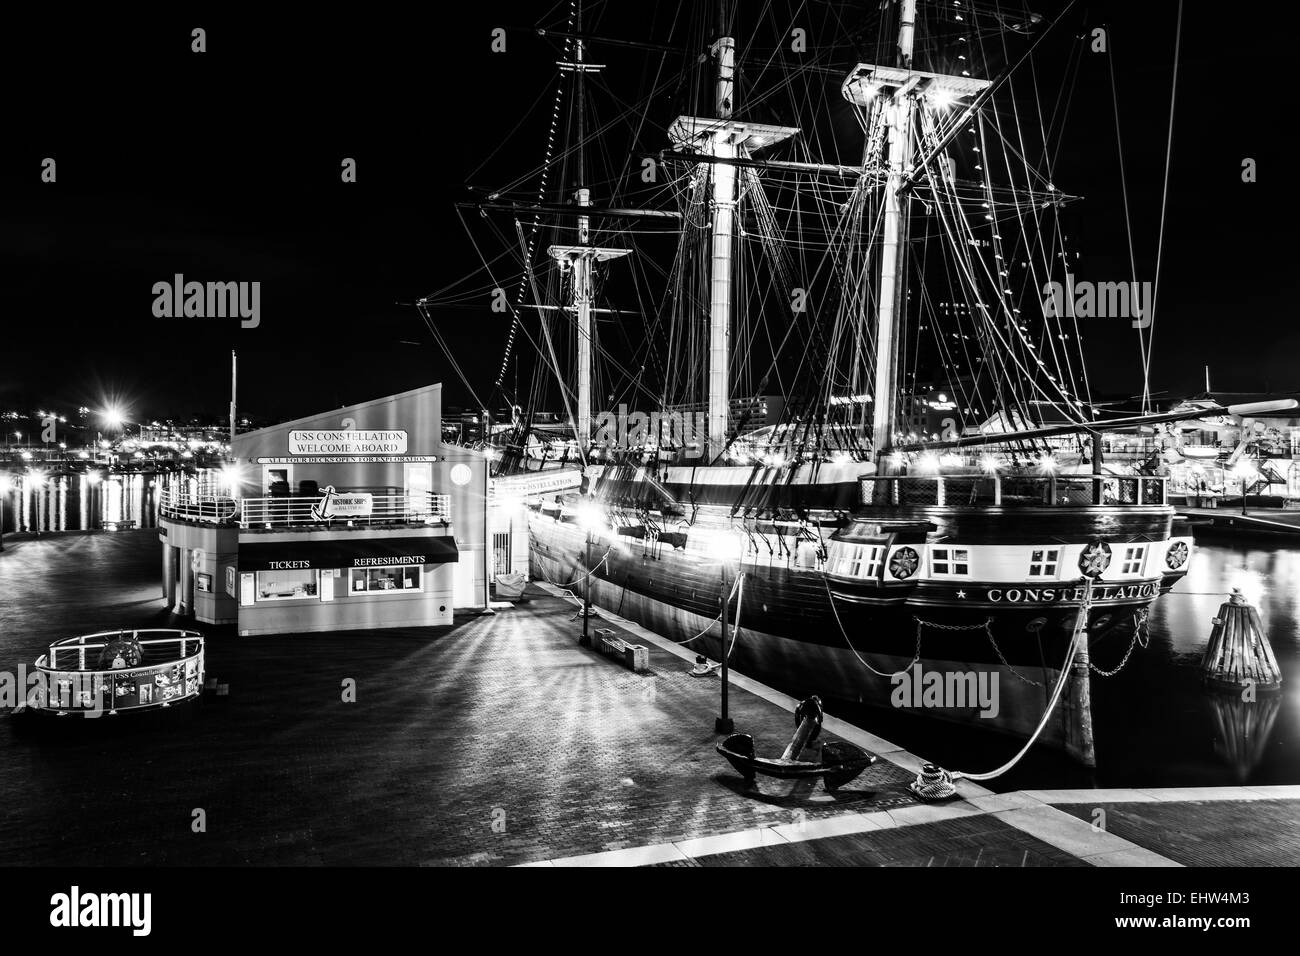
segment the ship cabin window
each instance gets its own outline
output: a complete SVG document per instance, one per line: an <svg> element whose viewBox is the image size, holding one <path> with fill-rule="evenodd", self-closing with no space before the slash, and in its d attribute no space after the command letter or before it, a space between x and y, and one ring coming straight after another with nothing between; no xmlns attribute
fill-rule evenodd
<svg viewBox="0 0 1300 956"><path fill-rule="evenodd" d="M1126 548L1121 570L1122 574L1141 574L1146 550L1146 545L1137 545Z"/></svg>
<svg viewBox="0 0 1300 956"><path fill-rule="evenodd" d="M834 572L844 576L873 578L878 576L880 570L882 550L879 546L859 545L844 546L835 567Z"/></svg>
<svg viewBox="0 0 1300 956"><path fill-rule="evenodd" d="M1036 549L1032 551L1029 572L1029 577L1045 577L1056 578L1059 563L1060 549Z"/></svg>
<svg viewBox="0 0 1300 956"><path fill-rule="evenodd" d="M969 572L969 553L967 549L938 547L931 550L931 574L937 576L967 576Z"/></svg>

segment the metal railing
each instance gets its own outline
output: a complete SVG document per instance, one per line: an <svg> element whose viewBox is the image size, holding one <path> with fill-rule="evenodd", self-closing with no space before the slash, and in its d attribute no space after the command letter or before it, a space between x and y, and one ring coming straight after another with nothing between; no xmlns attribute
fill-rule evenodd
<svg viewBox="0 0 1300 956"><path fill-rule="evenodd" d="M333 496L317 495L290 495L235 499L219 496L195 495L174 491L164 492L160 502L160 514L165 518L246 528L315 525L365 525L391 523L447 523L450 516L449 496L428 492L406 493L390 487L374 490L365 488L338 490Z"/></svg>
<svg viewBox="0 0 1300 956"><path fill-rule="evenodd" d="M1167 503L1167 478L1146 476L1078 475L1051 476L906 475L902 476L865 476L861 477L862 503L877 506L969 506L1026 507L1113 506L1161 506Z"/></svg>
<svg viewBox="0 0 1300 956"><path fill-rule="evenodd" d="M184 492L168 490L163 492L160 501L160 512L164 517L204 523L223 524L232 522L238 511L238 503L231 497L205 494L191 495Z"/></svg>
<svg viewBox="0 0 1300 956"><path fill-rule="evenodd" d="M327 502L324 496L301 496L245 498L240 502L238 525L245 528L330 524L341 525L395 523L432 523L449 521L449 496L427 492L413 493L377 493L362 489L338 490L334 502Z"/></svg>
<svg viewBox="0 0 1300 956"><path fill-rule="evenodd" d="M80 712L93 716L99 713L169 706L201 694L204 677L204 636L198 632L178 629L144 629L101 632L57 641L34 663L44 685L35 704L61 713ZM142 653L137 664L107 669L97 666L87 666L87 651L101 651L115 642L138 645ZM61 655L76 655L75 665L60 662Z"/></svg>

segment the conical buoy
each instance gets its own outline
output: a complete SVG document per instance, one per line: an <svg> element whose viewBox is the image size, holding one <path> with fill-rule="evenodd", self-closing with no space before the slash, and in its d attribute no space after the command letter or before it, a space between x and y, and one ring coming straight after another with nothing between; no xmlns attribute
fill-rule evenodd
<svg viewBox="0 0 1300 956"><path fill-rule="evenodd" d="M1240 590L1234 588L1230 600L1221 606L1218 616L1213 619L1214 627L1201 664L1205 684L1218 688L1235 689L1252 685L1257 691L1273 691L1280 688L1282 675L1255 608L1247 603Z"/></svg>

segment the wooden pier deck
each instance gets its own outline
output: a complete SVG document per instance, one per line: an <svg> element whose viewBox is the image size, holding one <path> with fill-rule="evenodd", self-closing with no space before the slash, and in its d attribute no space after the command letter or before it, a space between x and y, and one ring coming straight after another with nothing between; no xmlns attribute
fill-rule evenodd
<svg viewBox="0 0 1300 956"><path fill-rule="evenodd" d="M1241 537L1300 540L1300 511L1273 509L1248 508L1244 515L1239 507L1209 508L1178 507L1177 514L1193 520L1195 534L1209 534L1221 537Z"/></svg>
<svg viewBox="0 0 1300 956"><path fill-rule="evenodd" d="M244 638L214 627L208 630L208 674L230 685L229 698L208 699L194 719L175 727L137 732L102 717L84 738L49 741L22 734L7 712L0 720L0 855L9 865L683 865L1068 866L1300 863L1300 787L992 793L963 781L960 800L938 805L920 803L905 789L921 760L862 729L828 717L824 736L852 741L882 756L864 775L832 795L818 783L763 781L752 791L714 751L718 679L688 676L691 653L616 617L599 624L649 648L649 673L636 674L577 644L573 607L563 599L535 587L518 606L493 615L459 617L450 628ZM164 625L155 532L70 535L8 542L0 560L0 671L31 663L51 639L108 627ZM737 728L778 752L792 731L794 700L736 674L730 701ZM343 703L342 684L356 680L356 703ZM194 833L195 810L202 810L207 829Z"/></svg>

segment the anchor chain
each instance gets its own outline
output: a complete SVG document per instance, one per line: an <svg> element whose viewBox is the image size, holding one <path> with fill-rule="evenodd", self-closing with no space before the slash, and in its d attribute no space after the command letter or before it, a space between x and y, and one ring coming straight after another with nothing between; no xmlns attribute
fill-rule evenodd
<svg viewBox="0 0 1300 956"><path fill-rule="evenodd" d="M1140 644L1144 649L1149 645L1149 634L1147 630L1147 621L1149 612L1144 607L1134 614L1134 629L1133 636L1126 651L1118 665L1112 670L1107 671L1100 668L1089 659L1089 666L1091 671L1101 677L1111 677L1120 673L1129 660L1135 647Z"/></svg>
<svg viewBox="0 0 1300 956"><path fill-rule="evenodd" d="M1002 664L1018 679L1031 686L1038 687L1044 686L1043 684L1028 678L1023 675L1011 665L995 639L992 628L992 617L985 622L984 628L991 644Z"/></svg>

